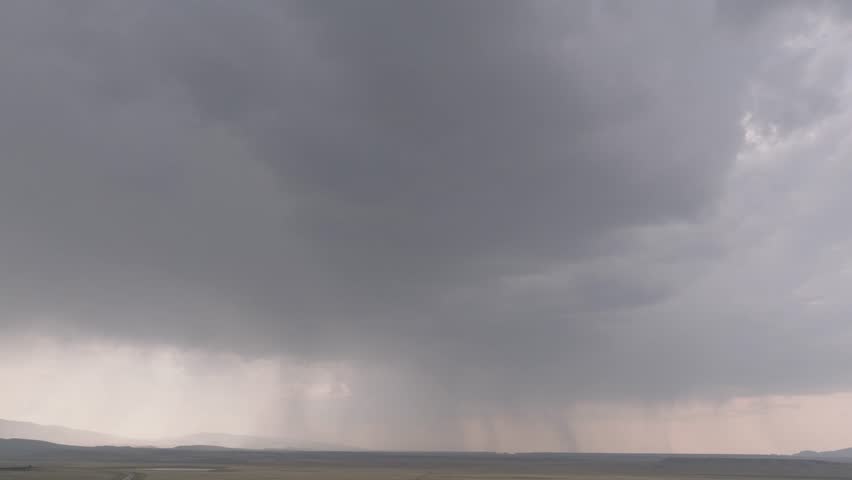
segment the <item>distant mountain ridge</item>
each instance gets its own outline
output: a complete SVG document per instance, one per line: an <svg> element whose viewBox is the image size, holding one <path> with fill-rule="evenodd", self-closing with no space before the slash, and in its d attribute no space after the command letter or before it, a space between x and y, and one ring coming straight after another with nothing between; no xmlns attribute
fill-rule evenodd
<svg viewBox="0 0 852 480"><path fill-rule="evenodd" d="M268 437L205 432L196 434L159 440L158 445L167 447L186 446L207 446L256 450L288 450L293 449L316 450L354 450L350 447L316 442L299 442L294 440Z"/></svg>
<svg viewBox="0 0 852 480"><path fill-rule="evenodd" d="M218 433L204 433L154 440L146 440L127 438L98 432L51 425L44 425L35 423L0 419L0 439L18 439L35 440L57 444L86 447L107 446L153 447L166 448L180 447L189 448L230 448L258 450L356 450L350 447L316 442L303 442L291 439Z"/></svg>
<svg viewBox="0 0 852 480"><path fill-rule="evenodd" d="M817 458L840 459L848 459L852 462L852 448L846 448L842 449L829 451L822 451L804 450L795 455L801 457Z"/></svg>
<svg viewBox="0 0 852 480"><path fill-rule="evenodd" d="M210 451L231 450L230 448L216 445L180 445L172 448L176 450L201 451Z"/></svg>
<svg viewBox="0 0 852 480"><path fill-rule="evenodd" d="M16 421L0 419L0 438L11 438L37 440L59 444L82 446L121 445L131 446L136 445L141 445L145 443L103 433L52 425L44 425L28 422Z"/></svg>

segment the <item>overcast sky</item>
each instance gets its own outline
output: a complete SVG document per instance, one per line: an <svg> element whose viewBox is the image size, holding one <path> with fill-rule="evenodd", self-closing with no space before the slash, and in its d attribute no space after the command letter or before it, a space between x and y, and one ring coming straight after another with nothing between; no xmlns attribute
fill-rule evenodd
<svg viewBox="0 0 852 480"><path fill-rule="evenodd" d="M0 1L0 384L22 386L0 396L0 416L150 438L202 431L260 434L375 448L621 451L784 452L852 446L852 322L852 222L847 221L852 195L852 11L846 3L750 1L512 1L508 0L104 1Z"/></svg>

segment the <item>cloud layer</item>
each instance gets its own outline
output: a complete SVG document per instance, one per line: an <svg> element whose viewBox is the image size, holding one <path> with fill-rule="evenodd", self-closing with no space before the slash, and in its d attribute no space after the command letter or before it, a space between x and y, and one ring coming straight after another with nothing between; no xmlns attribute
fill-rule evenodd
<svg viewBox="0 0 852 480"><path fill-rule="evenodd" d="M351 397L341 412L386 426L386 438L422 436L424 445L464 446L453 443L466 419L492 416L564 423L561 446L570 449L573 433L564 409L579 402L653 403L850 389L844 284L850 233L841 220L848 195L849 72L847 12L833 4L710 2L457 2L453 1L157 2L6 3L0 9L0 51L5 79L0 91L0 257L4 331L228 352L251 358L285 357L288 362L345 364Z"/></svg>

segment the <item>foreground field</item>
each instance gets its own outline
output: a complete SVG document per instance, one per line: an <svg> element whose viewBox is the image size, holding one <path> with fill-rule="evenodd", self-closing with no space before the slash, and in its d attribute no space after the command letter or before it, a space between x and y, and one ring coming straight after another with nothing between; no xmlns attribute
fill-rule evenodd
<svg viewBox="0 0 852 480"><path fill-rule="evenodd" d="M313 452L189 449L170 449L111 447L84 448L20 440L0 440L0 480L271 480L275 479L312 480L542 480L558 479L579 480L689 480L739 480L802 479L837 480L852 478L852 464L799 457L622 455L546 454L341 452Z"/></svg>
<svg viewBox="0 0 852 480"><path fill-rule="evenodd" d="M661 478L692 478L708 480L716 479L721 480L743 476L690 474L675 476L667 472L650 473L641 468L634 472L609 472L571 471L567 469L552 471L532 466L525 471L504 472L484 466L464 469L434 469L426 472L415 468L396 468L345 466L324 466L312 467L279 465L275 466L239 466L217 467L207 470L152 470L146 467L92 466L52 466L40 468L27 472L0 472L0 480L267 480L280 479L303 480L498 480L657 480ZM766 480L782 478L838 479L842 477L806 476L757 476L745 475L751 480Z"/></svg>

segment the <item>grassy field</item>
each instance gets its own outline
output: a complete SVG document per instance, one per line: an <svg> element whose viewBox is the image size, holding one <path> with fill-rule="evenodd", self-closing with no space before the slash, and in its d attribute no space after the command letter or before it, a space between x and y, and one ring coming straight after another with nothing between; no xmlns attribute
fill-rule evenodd
<svg viewBox="0 0 852 480"><path fill-rule="evenodd" d="M355 465L319 465L315 466L297 465L236 465L226 466L216 465L174 468L143 465L51 465L39 466L30 471L0 471L0 480L244 480L266 480L281 479L304 480L472 480L542 480L559 479L582 480L625 480L680 479L727 480L748 478L749 480L790 479L796 478L807 479L836 480L850 477L838 475L827 475L817 469L810 474L780 471L776 474L756 475L747 473L703 473L700 468L695 471L680 473L663 469L652 471L646 466L621 464L616 466L599 465L563 466L556 468L552 465L537 465L533 462L526 466L505 469L498 465L468 465L460 467L436 467L425 471L415 466L407 468L396 466L390 467Z"/></svg>
<svg viewBox="0 0 852 480"><path fill-rule="evenodd" d="M485 453L456 454L450 453L330 452L301 452L236 450L202 451L116 447L81 448L31 442L7 441L5 451L0 448L0 480L271 480L276 479L309 480L571 480L796 480L852 480L852 464L797 457L622 455L547 454L522 454L516 455ZM32 465L32 470L7 470L3 468Z"/></svg>
<svg viewBox="0 0 852 480"><path fill-rule="evenodd" d="M434 469L430 471L422 471L417 469L343 466L328 466L312 467L279 465L275 466L240 466L218 467L212 470L152 470L148 467L92 466L52 466L40 467L28 472L0 472L0 480L269 480L280 479L303 480L498 480L539 480L562 479L585 480L650 480L658 477L639 475L557 471L501 472L491 471L487 468L467 469Z"/></svg>

